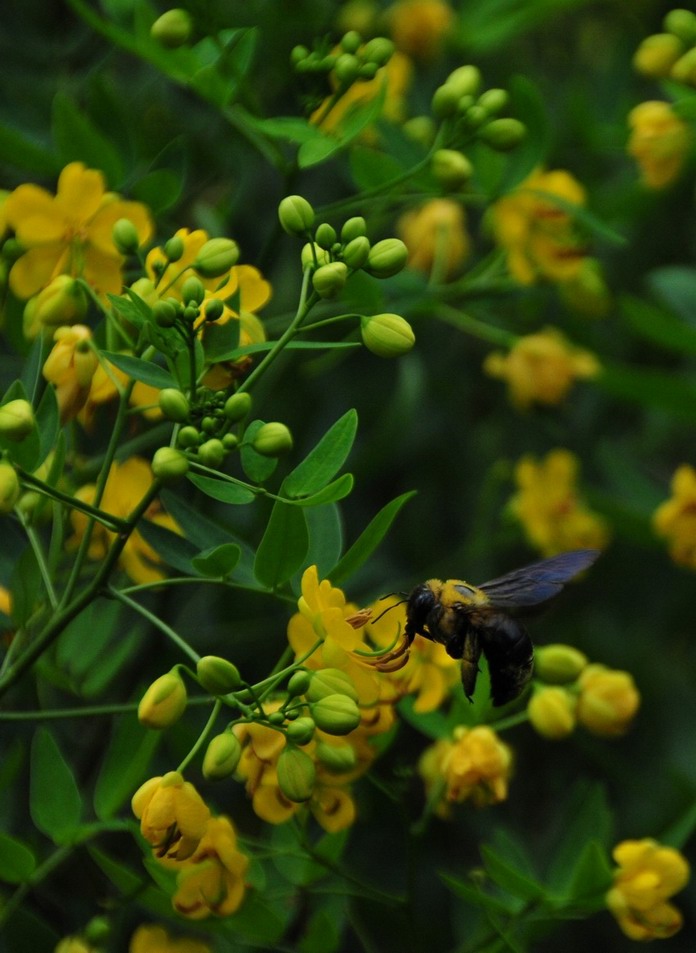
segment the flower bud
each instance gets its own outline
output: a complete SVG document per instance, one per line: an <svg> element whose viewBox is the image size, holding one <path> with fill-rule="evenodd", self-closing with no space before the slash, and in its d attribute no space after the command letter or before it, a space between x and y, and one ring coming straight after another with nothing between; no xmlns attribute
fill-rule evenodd
<svg viewBox="0 0 696 953"><path fill-rule="evenodd" d="M439 149L434 154L431 161L431 170L436 180L444 189L453 191L459 189L469 181L473 173L473 167L468 158L459 151L448 149Z"/></svg>
<svg viewBox="0 0 696 953"><path fill-rule="evenodd" d="M298 718L287 726L286 733L289 740L295 744L300 745L306 745L312 740L315 730L315 724L312 718L305 716Z"/></svg>
<svg viewBox="0 0 696 953"><path fill-rule="evenodd" d="M359 216L355 216L347 220L341 228L341 241L346 244L356 238L366 236L367 230L365 219Z"/></svg>
<svg viewBox="0 0 696 953"><path fill-rule="evenodd" d="M182 300L187 306L193 303L198 305L204 300L205 294L205 289L200 279L194 275L185 280L181 288L181 294Z"/></svg>
<svg viewBox="0 0 696 953"><path fill-rule="evenodd" d="M696 44L696 14L690 10L681 8L677 8L668 12L664 18L663 23L664 29L669 33L679 38L685 45L690 46Z"/></svg>
<svg viewBox="0 0 696 953"><path fill-rule="evenodd" d="M318 267L312 276L312 284L314 289L321 298L330 298L336 296L345 285L348 275L348 270L345 262L332 262Z"/></svg>
<svg viewBox="0 0 696 953"><path fill-rule="evenodd" d="M280 223L285 232L292 235L302 236L307 235L314 223L315 214L311 205L304 197L297 195L291 195L282 199L278 208L278 214Z"/></svg>
<svg viewBox="0 0 696 953"><path fill-rule="evenodd" d="M277 764L277 775L279 788L284 796L289 800L295 802L301 802L311 799L316 779L316 771L314 763L307 753L295 747L286 747L281 751Z"/></svg>
<svg viewBox="0 0 696 953"><path fill-rule="evenodd" d="M222 442L219 438L211 438L198 447L198 460L205 466L215 469L221 465L225 457L225 448Z"/></svg>
<svg viewBox="0 0 696 953"><path fill-rule="evenodd" d="M163 483L169 483L177 481L187 473L189 467L189 463L188 459L183 452L172 447L160 447L153 456L152 463L152 471L154 476Z"/></svg>
<svg viewBox="0 0 696 953"><path fill-rule="evenodd" d="M358 236L345 245L341 253L343 260L348 267L353 270L357 270L363 267L367 262L371 245L367 236Z"/></svg>
<svg viewBox="0 0 696 953"><path fill-rule="evenodd" d="M233 394L227 398L223 408L224 416L232 423L237 422L247 417L251 410L252 404L252 396L247 392L242 392Z"/></svg>
<svg viewBox="0 0 696 953"><path fill-rule="evenodd" d="M296 697L305 694L309 687L311 679L310 673L305 670L296 670L288 681L287 690L290 697Z"/></svg>
<svg viewBox="0 0 696 953"><path fill-rule="evenodd" d="M32 405L26 399L14 399L0 407L0 436L15 442L19 442L26 438L33 430L35 426L35 419Z"/></svg>
<svg viewBox="0 0 696 953"><path fill-rule="evenodd" d="M152 310L154 319L157 325L161 327L173 327L176 322L178 314L178 309L171 301L161 300L154 305Z"/></svg>
<svg viewBox="0 0 696 953"><path fill-rule="evenodd" d="M178 8L173 8L162 14L152 25L150 29L151 37L166 48L176 48L185 44L191 36L192 30L192 20L188 11Z"/></svg>
<svg viewBox="0 0 696 953"><path fill-rule="evenodd" d="M316 755L318 759L324 767L333 773L342 773L350 771L354 769L357 763L357 756L355 750L351 745L347 744L336 745L320 742L317 746L316 751Z"/></svg>
<svg viewBox="0 0 696 953"><path fill-rule="evenodd" d="M213 322L218 320L224 315L224 302L217 298L212 298L204 304L204 317L207 322Z"/></svg>
<svg viewBox="0 0 696 953"><path fill-rule="evenodd" d="M386 64L393 54L395 48L392 41L384 37L378 36L368 41L363 47L361 52L364 61L374 63L378 66L382 66Z"/></svg>
<svg viewBox="0 0 696 953"><path fill-rule="evenodd" d="M186 708L187 696L185 685L179 674L173 669L153 682L142 697L138 707L138 720L146 727L161 730L175 723L181 716Z"/></svg>
<svg viewBox="0 0 696 953"><path fill-rule="evenodd" d="M696 46L688 51L675 63L670 72L670 77L679 82L692 85L696 85Z"/></svg>
<svg viewBox="0 0 696 953"><path fill-rule="evenodd" d="M305 60L310 55L310 51L306 46L297 44L299 45L294 46L290 54L290 60L292 65L297 66Z"/></svg>
<svg viewBox="0 0 696 953"><path fill-rule="evenodd" d="M231 775L235 770L239 762L242 752L241 744L235 735L230 731L226 731L212 738L207 747L202 766L202 772L205 778L212 780L223 779Z"/></svg>
<svg viewBox="0 0 696 953"><path fill-rule="evenodd" d="M506 90L499 88L492 88L483 92L478 99L478 105L486 111L490 115L496 115L508 106L509 96Z"/></svg>
<svg viewBox="0 0 696 953"><path fill-rule="evenodd" d="M177 436L177 444L184 449L190 449L198 446L200 441L200 433L194 426L186 426L181 429Z"/></svg>
<svg viewBox="0 0 696 953"><path fill-rule="evenodd" d="M239 444L239 440L235 433L226 433L221 437L223 447L226 452L236 448Z"/></svg>
<svg viewBox="0 0 696 953"><path fill-rule="evenodd" d="M351 53L346 52L338 56L334 69L334 73L337 80L344 85L348 85L354 82L359 76L360 64L358 57Z"/></svg>
<svg viewBox="0 0 696 953"><path fill-rule="evenodd" d="M573 646L562 644L551 644L539 647L535 651L535 674L541 681L554 684L565 684L575 681L588 663L587 656Z"/></svg>
<svg viewBox="0 0 696 953"><path fill-rule="evenodd" d="M193 268L201 277L209 279L219 277L227 273L237 262L239 258L239 247L234 240L223 237L219 237L208 240L200 249L193 264Z"/></svg>
<svg viewBox="0 0 696 953"><path fill-rule="evenodd" d="M34 309L32 317L34 322L51 327L68 324L80 323L84 318L88 308L88 299L85 291L80 282L68 275L63 274L56 277L36 296Z"/></svg>
<svg viewBox="0 0 696 953"><path fill-rule="evenodd" d="M329 695L342 694L357 702L358 695L352 680L346 672L335 668L325 668L312 673L309 685L304 693L310 702L315 702Z"/></svg>
<svg viewBox="0 0 696 953"><path fill-rule="evenodd" d="M160 391L158 400L159 406L166 418L174 422L183 423L189 419L190 411L190 405L186 396L179 390L175 388L165 388Z"/></svg>
<svg viewBox="0 0 696 953"><path fill-rule="evenodd" d="M454 70L446 79L445 84L453 89L456 93L458 98L467 95L476 95L481 85L481 74L479 68L473 65L464 65Z"/></svg>
<svg viewBox="0 0 696 953"><path fill-rule="evenodd" d="M428 148L432 145L435 135L436 127L431 117L423 115L424 116L415 116L408 120L403 125L403 131L410 140Z"/></svg>
<svg viewBox="0 0 696 953"><path fill-rule="evenodd" d="M0 513L5 514L11 512L19 499L21 491L19 479L13 467L8 463L4 462L0 462Z"/></svg>
<svg viewBox="0 0 696 953"><path fill-rule="evenodd" d="M371 247L365 269L376 278L388 278L398 273L405 267L408 257L408 250L404 242L396 238L390 238L379 241Z"/></svg>
<svg viewBox="0 0 696 953"><path fill-rule="evenodd" d="M180 235L176 235L166 241L163 247L163 251L169 262L175 262L180 260L185 250L185 246L183 240Z"/></svg>
<svg viewBox="0 0 696 953"><path fill-rule="evenodd" d="M138 232L133 222L129 219L125 218L120 218L114 224L112 230L112 239L117 251L123 255L127 255L132 254L137 251L140 242Z"/></svg>
<svg viewBox="0 0 696 953"><path fill-rule="evenodd" d="M445 119L457 113L460 97L455 87L446 83L436 89L432 97L431 108L434 115L437 119Z"/></svg>
<svg viewBox="0 0 696 953"><path fill-rule="evenodd" d="M483 127L479 133L479 138L496 151L508 151L516 147L526 136L526 127L517 119L507 117L493 120Z"/></svg>
<svg viewBox="0 0 696 953"><path fill-rule="evenodd" d="M337 234L334 228L329 223L321 223L317 228L315 232L315 242L323 249L330 250L336 241L337 239Z"/></svg>
<svg viewBox="0 0 696 953"><path fill-rule="evenodd" d="M339 42L342 49L349 53L356 53L360 46L362 41L361 35L358 31L353 29L346 32Z"/></svg>
<svg viewBox="0 0 696 953"><path fill-rule="evenodd" d="M623 735L628 729L632 720L640 705L640 696L632 677L628 672L608 669L600 665L593 664L586 667L579 678L580 694L578 700L577 716L580 723L591 732L600 736L613 737Z"/></svg>
<svg viewBox="0 0 696 953"><path fill-rule="evenodd" d="M322 698L310 706L310 710L317 727L331 735L345 735L357 728L361 720L361 715L357 703L345 694L331 694Z"/></svg>
<svg viewBox="0 0 696 953"><path fill-rule="evenodd" d="M633 67L643 75L655 78L664 78L669 76L671 69L684 52L684 46L680 39L670 33L662 33L646 37L640 44L633 57Z"/></svg>
<svg viewBox="0 0 696 953"><path fill-rule="evenodd" d="M530 722L537 732L548 739L558 740L571 734L575 726L576 720L575 716L576 700L574 696L561 687L552 686L538 690L532 697L528 705L527 710Z"/></svg>
<svg viewBox="0 0 696 953"><path fill-rule="evenodd" d="M220 657L214 656L204 656L198 660L196 670L198 681L203 689L213 695L222 695L227 694L240 688L242 681L237 667L232 663Z"/></svg>
<svg viewBox="0 0 696 953"><path fill-rule="evenodd" d="M330 254L315 243L308 243L303 246L301 254L301 262L303 270L309 268L320 267L331 262Z"/></svg>
<svg viewBox="0 0 696 953"><path fill-rule="evenodd" d="M292 449L293 443L291 432L284 424L277 422L269 422L261 426L253 438L253 449L258 453L264 456L273 457L279 456L288 452Z"/></svg>
<svg viewBox="0 0 696 953"><path fill-rule="evenodd" d="M389 358L401 356L411 350L415 343L415 335L409 323L399 315L390 313L386 313L368 317L362 317L361 322L361 334L363 342L368 349L378 357Z"/></svg>

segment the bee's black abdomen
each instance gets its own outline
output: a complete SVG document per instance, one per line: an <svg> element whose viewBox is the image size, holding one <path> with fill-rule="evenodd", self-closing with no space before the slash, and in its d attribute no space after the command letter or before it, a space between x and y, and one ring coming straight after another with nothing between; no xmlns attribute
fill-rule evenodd
<svg viewBox="0 0 696 953"><path fill-rule="evenodd" d="M525 688L533 674L533 645L525 629L520 622L502 613L496 613L490 617L485 627L481 628L481 639L482 649L488 663L491 685L491 695L494 706L501 706L517 698Z"/></svg>

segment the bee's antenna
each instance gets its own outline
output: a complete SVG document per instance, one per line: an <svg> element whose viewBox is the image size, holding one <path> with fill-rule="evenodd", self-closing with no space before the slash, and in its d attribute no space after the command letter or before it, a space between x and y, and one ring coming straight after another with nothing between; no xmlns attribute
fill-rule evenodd
<svg viewBox="0 0 696 953"><path fill-rule="evenodd" d="M378 598L381 601L395 595L402 595L405 597L384 610L374 618L370 619L370 623L374 623L383 617L388 612L392 609L407 602L407 594L402 592L392 592Z"/></svg>

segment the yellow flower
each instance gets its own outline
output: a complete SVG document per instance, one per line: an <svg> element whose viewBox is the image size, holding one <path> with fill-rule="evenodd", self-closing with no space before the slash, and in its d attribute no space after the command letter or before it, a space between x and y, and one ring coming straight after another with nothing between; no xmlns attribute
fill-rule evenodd
<svg viewBox="0 0 696 953"><path fill-rule="evenodd" d="M183 937L172 938L162 926L151 924L138 926L131 938L129 946L129 953L212 953L209 945L201 941Z"/></svg>
<svg viewBox="0 0 696 953"><path fill-rule="evenodd" d="M687 465L681 465L674 473L671 485L672 497L661 504L653 514L653 525L656 532L667 540L670 554L675 563L696 570L696 469Z"/></svg>
<svg viewBox="0 0 696 953"><path fill-rule="evenodd" d="M675 114L669 103L660 101L647 101L637 106L629 113L628 122L631 132L627 147L628 152L638 163L643 183L649 188L656 189L664 188L677 178L683 166L692 141L692 136L689 126Z"/></svg>
<svg viewBox="0 0 696 953"><path fill-rule="evenodd" d="M244 879L249 862L247 856L237 848L235 828L227 817L221 816L208 819L205 831L193 853L184 864L177 866L177 889L173 899L174 908L182 915L192 919L202 919L211 915L228 916L236 911L244 899L246 888Z"/></svg>
<svg viewBox="0 0 696 953"><path fill-rule="evenodd" d="M192 784L185 782L183 777L178 771L172 771L161 777L154 777L145 782L134 795L131 802L134 815L141 821L141 834L152 845L158 856L181 861L191 857L205 833L210 817L210 811Z"/></svg>
<svg viewBox="0 0 696 953"><path fill-rule="evenodd" d="M570 692L563 688L555 686L541 688L534 693L527 706L527 712L531 724L540 735L556 741L571 734L575 726L576 699Z"/></svg>
<svg viewBox="0 0 696 953"><path fill-rule="evenodd" d="M600 664L593 664L586 667L581 674L578 681L580 692L577 704L577 721L593 733L605 737L616 737L626 733L640 705L640 695L629 672L608 669Z"/></svg>
<svg viewBox="0 0 696 953"><path fill-rule="evenodd" d="M608 540L608 530L602 518L587 509L578 494L576 485L579 465L576 457L567 450L559 449L550 452L538 463L532 456L523 456L515 467L515 480L519 491L510 500L509 509L522 525L530 543L546 557L577 548L604 549Z"/></svg>
<svg viewBox="0 0 696 953"><path fill-rule="evenodd" d="M427 274L436 274L444 280L453 277L470 254L471 244L466 228L465 210L461 204L451 199L433 199L403 214L397 224L397 233L409 250L408 265Z"/></svg>
<svg viewBox="0 0 696 953"><path fill-rule="evenodd" d="M398 0L385 11L390 29L390 34L397 48L404 53L417 60L429 61L438 55L454 19L454 11L444 0Z"/></svg>
<svg viewBox="0 0 696 953"><path fill-rule="evenodd" d="M571 346L556 328L547 328L540 332L519 338L507 355L495 351L487 357L483 366L488 375L508 381L510 400L520 408L527 408L534 402L553 406L562 402L576 379L593 377L599 371L599 363L590 352Z"/></svg>
<svg viewBox="0 0 696 953"><path fill-rule="evenodd" d="M98 358L91 346L92 332L87 326L77 324L70 327L61 327L56 330L54 337L55 345L43 365L43 377L54 385L62 423L74 418L84 405L88 397L94 374L98 366Z"/></svg>
<svg viewBox="0 0 696 953"><path fill-rule="evenodd" d="M17 187L4 204L7 224L13 228L19 241L27 250L14 264L10 273L10 287L19 298L27 299L48 285L56 275L66 274L82 278L101 295L120 292L122 287L121 269L124 258L117 250L112 239L112 227L118 219L127 218L134 224L141 245L149 240L153 230L149 212L142 203L125 201L114 193L107 192L103 174L99 170L87 169L82 162L73 162L65 167L59 176L56 196L33 184L24 184Z"/></svg>
<svg viewBox="0 0 696 953"><path fill-rule="evenodd" d="M526 286L540 279L563 283L575 277L583 265L585 250L574 230L571 214L554 201L555 197L568 204L581 206L585 204L585 189L565 170L544 171L536 170L511 193L495 203L492 208L492 225L497 242L506 251L508 268L513 278Z"/></svg>
<svg viewBox="0 0 696 953"><path fill-rule="evenodd" d="M452 740L441 740L425 752L418 767L428 787L444 782L444 792L447 802L461 802L469 798L478 807L500 802L506 799L512 767L512 750L501 741L493 729L484 725L472 728L460 727L456 728Z"/></svg>
<svg viewBox="0 0 696 953"><path fill-rule="evenodd" d="M678 931L683 923L681 913L667 901L687 884L690 875L689 864L677 849L660 845L655 840L647 838L640 840L629 840L621 842L613 851L613 857L619 866L614 875L614 884L606 896L607 906L617 920L623 932L631 939L641 941L671 937Z"/></svg>
<svg viewBox="0 0 696 953"><path fill-rule="evenodd" d="M126 374L114 365L102 358L95 370L85 403L77 418L88 432L93 427L96 414L99 407L116 399L119 393L119 387L124 390L131 380ZM137 380L130 394L129 405L135 408L142 408L141 412L147 420L158 420L163 416L158 404L159 389Z"/></svg>
<svg viewBox="0 0 696 953"><path fill-rule="evenodd" d="M100 510L120 518L127 518L147 491L153 480L151 468L144 459L133 457L121 463L112 463L100 505ZM159 556L136 529L125 544L118 563L134 582L151 582L164 578L164 571L158 566ZM91 559L102 561L116 535L97 522L93 529L88 554ZM174 532L178 531L177 524L169 515L163 512L159 503L154 501L146 513L147 519ZM82 512L72 510L70 516L74 534L68 544L70 548L75 548L83 537L89 518ZM96 485L88 484L79 488L75 494L76 499L93 505L96 495Z"/></svg>

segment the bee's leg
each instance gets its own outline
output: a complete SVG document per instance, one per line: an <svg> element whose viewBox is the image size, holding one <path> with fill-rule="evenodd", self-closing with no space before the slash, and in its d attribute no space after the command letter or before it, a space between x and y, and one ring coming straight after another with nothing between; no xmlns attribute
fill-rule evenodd
<svg viewBox="0 0 696 953"><path fill-rule="evenodd" d="M481 645L478 633L474 628L469 628L466 633L463 643L461 659L461 678L464 691L466 696L470 702L473 702L473 696L475 689L477 677L480 669L478 664L481 653Z"/></svg>

